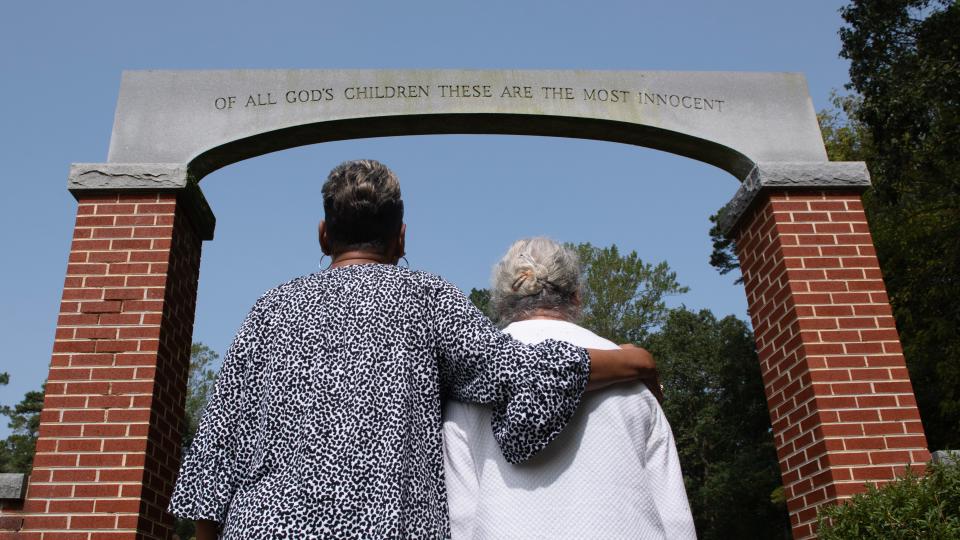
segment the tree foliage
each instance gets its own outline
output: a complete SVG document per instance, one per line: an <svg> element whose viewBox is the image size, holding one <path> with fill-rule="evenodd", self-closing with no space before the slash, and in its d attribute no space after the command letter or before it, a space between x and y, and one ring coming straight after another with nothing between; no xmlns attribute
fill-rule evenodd
<svg viewBox="0 0 960 540"><path fill-rule="evenodd" d="M217 374L219 355L207 346L198 342L191 345L191 356L188 375L188 385L185 405L186 427L182 437L184 449L189 448L198 429L202 412L213 389Z"/></svg>
<svg viewBox="0 0 960 540"><path fill-rule="evenodd" d="M29 474L31 470L39 426L44 394L41 387L41 391L30 391L26 393L21 401L12 407L8 406L0 406L0 415L6 416L8 421L7 425L11 432L6 439L0 442L0 472L7 473L22 473ZM0 375L0 385L9 383L9 376L6 372Z"/></svg>
<svg viewBox="0 0 960 540"><path fill-rule="evenodd" d="M668 312L665 301L666 297L687 292L688 288L680 285L666 262L661 262L655 265L643 262L635 251L622 256L616 245L602 248L585 243L574 246L568 245L578 253L583 269L581 299L583 305L581 324L598 334L618 343L640 343L658 326L665 320Z"/></svg>
<svg viewBox="0 0 960 540"><path fill-rule="evenodd" d="M670 422L676 440L688 495L699 535L703 539L754 538L789 538L789 529L786 508L780 487L781 481L753 333L745 322L730 315L719 320L707 310L695 312L682 308L670 311L659 332L651 335L645 345L657 359L661 380L665 388L664 410ZM735 501L737 509L732 512L729 505Z"/></svg>
<svg viewBox="0 0 960 540"><path fill-rule="evenodd" d="M818 535L821 540L895 540L934 539L943 540L960 538L960 465L944 463L929 465L925 475L918 476L908 471L905 477L879 488L870 486L867 493L856 495L844 504L824 507L818 516Z"/></svg>
<svg viewBox="0 0 960 540"><path fill-rule="evenodd" d="M874 186L865 194L864 202L929 442L933 448L960 447L960 322L960 152L960 11L960 3L946 1L912 0L897 1L855 0L841 11L846 24L841 30L842 56L850 60L850 88L858 94L843 104L850 122L832 131L824 130L826 142L840 157L867 160Z"/></svg>
<svg viewBox="0 0 960 540"><path fill-rule="evenodd" d="M472 288L469 294L469 299L483 314L492 319L493 315L490 308L491 294L490 289L482 289Z"/></svg>

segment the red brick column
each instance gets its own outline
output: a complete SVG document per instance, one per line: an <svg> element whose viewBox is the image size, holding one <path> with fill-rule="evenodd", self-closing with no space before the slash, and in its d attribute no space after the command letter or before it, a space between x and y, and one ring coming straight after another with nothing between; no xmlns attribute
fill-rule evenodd
<svg viewBox="0 0 960 540"><path fill-rule="evenodd" d="M23 529L12 537L26 539L169 538L173 522L164 511L179 464L184 402L202 241L213 229L197 210L198 189L166 192L78 192L79 205L50 368L33 472L23 507Z"/></svg>
<svg viewBox="0 0 960 540"><path fill-rule="evenodd" d="M756 338L794 536L798 539L814 537L818 506L864 491L866 484L892 480L910 466L921 470L929 455L894 321L858 191L767 191L759 194L737 228L736 243Z"/></svg>

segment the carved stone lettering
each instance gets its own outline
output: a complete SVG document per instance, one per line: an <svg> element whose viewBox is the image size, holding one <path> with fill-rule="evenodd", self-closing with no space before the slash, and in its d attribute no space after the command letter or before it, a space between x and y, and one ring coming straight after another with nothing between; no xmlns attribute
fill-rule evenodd
<svg viewBox="0 0 960 540"><path fill-rule="evenodd" d="M639 103L642 105L648 105L687 109L690 110L713 111L719 113L723 113L723 105L727 102L724 100L700 96L682 95L643 90L638 93Z"/></svg>
<svg viewBox="0 0 960 540"><path fill-rule="evenodd" d="M631 91L600 88L598 89L595 88L591 89L583 89L583 96L585 101L593 101L619 103L627 103Z"/></svg>
<svg viewBox="0 0 960 540"><path fill-rule="evenodd" d="M282 96L282 102L288 105L316 104L335 100L340 96L348 102L371 100L426 100L432 97L438 97L447 100L466 99L532 100L537 99L554 102L574 101L578 100L590 103L617 103L641 108L648 107L660 107L682 111L709 113L723 113L727 100L709 96L665 92L646 89L635 91L606 87L543 86L519 85L498 85L470 82L445 84L351 85L339 88L333 87L297 88L248 94L242 109L258 108L279 103L276 96ZM218 96L211 99L215 110L222 111L233 110L238 103L237 96Z"/></svg>

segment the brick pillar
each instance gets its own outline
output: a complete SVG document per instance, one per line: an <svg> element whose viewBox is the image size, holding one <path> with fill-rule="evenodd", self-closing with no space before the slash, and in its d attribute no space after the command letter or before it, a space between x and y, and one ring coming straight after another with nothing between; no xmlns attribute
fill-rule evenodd
<svg viewBox="0 0 960 540"><path fill-rule="evenodd" d="M803 191L761 190L740 220L735 238L760 357L764 382L794 536L798 539L814 537L817 507L864 491L867 483L884 483L901 474L907 466L922 470L929 454L888 299L858 191Z"/></svg>
<svg viewBox="0 0 960 540"><path fill-rule="evenodd" d="M212 217L197 188L166 191L74 191L79 205L53 350L33 470L23 507L23 529L13 537L25 539L169 538L173 521L164 511L179 464L184 405L202 240L212 236Z"/></svg>

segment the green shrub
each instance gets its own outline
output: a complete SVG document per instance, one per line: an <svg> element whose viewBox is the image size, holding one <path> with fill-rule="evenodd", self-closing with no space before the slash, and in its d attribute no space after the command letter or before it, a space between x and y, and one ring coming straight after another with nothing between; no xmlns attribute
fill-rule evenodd
<svg viewBox="0 0 960 540"><path fill-rule="evenodd" d="M929 464L925 476L918 476L910 471L902 478L878 489L871 486L866 493L856 495L844 504L825 506L818 516L819 539L823 540L872 539L932 539L960 539L960 464Z"/></svg>

